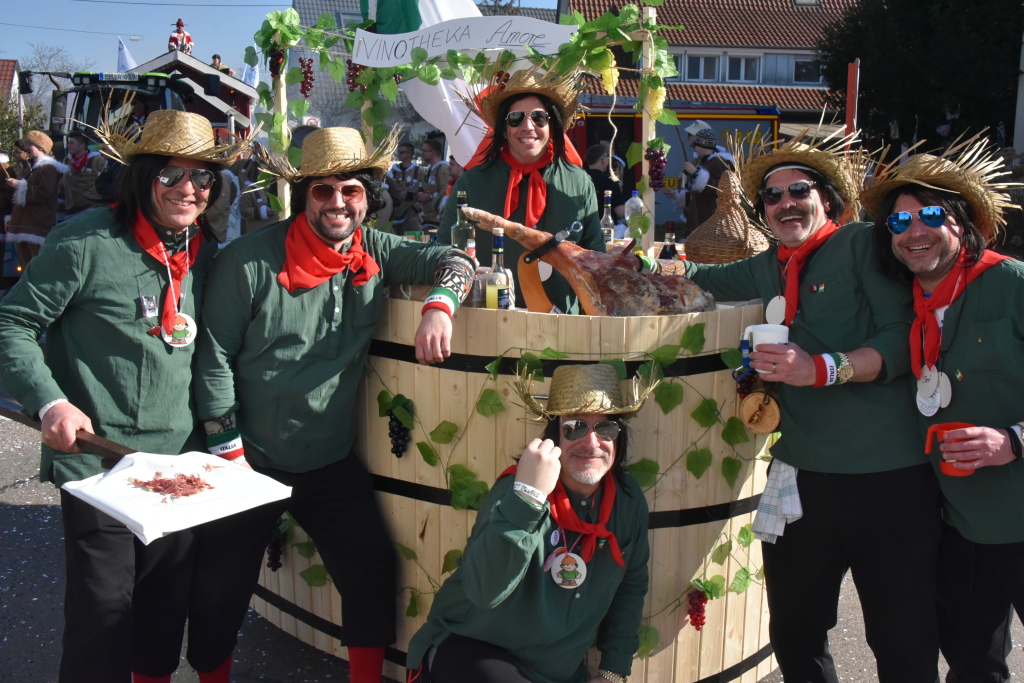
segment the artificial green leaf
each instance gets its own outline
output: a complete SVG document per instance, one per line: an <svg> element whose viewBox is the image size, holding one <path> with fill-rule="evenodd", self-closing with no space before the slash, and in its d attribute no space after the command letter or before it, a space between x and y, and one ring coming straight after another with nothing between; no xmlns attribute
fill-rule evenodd
<svg viewBox="0 0 1024 683"><path fill-rule="evenodd" d="M368 90L378 77L374 69L366 69L358 74L355 79L357 85L367 86Z"/></svg>
<svg viewBox="0 0 1024 683"><path fill-rule="evenodd" d="M598 73L606 70L614 64L614 59L610 50L603 46L598 49L588 54L584 61L584 66L593 71Z"/></svg>
<svg viewBox="0 0 1024 683"><path fill-rule="evenodd" d="M656 117L656 121L667 125L677 126L681 125L675 111L667 107L663 107Z"/></svg>
<svg viewBox="0 0 1024 683"><path fill-rule="evenodd" d="M698 354L702 352L706 343L705 333L706 323L696 323L688 326L684 331L681 339L680 346L694 355Z"/></svg>
<svg viewBox="0 0 1024 683"><path fill-rule="evenodd" d="M286 513L281 519L277 528L277 532L284 540L286 542L290 543L293 528L298 527L298 525L291 513Z"/></svg>
<svg viewBox="0 0 1024 683"><path fill-rule="evenodd" d="M719 421L717 402L713 399L708 398L703 400L693 412L691 412L691 417L696 420L701 427L706 428L710 427Z"/></svg>
<svg viewBox="0 0 1024 683"><path fill-rule="evenodd" d="M287 155L288 155L289 162L294 168L298 168L301 166L301 162L302 152L301 148L289 146Z"/></svg>
<svg viewBox="0 0 1024 683"><path fill-rule="evenodd" d="M337 30L337 25L334 16L329 13L322 13L318 18L316 25L317 28L324 30Z"/></svg>
<svg viewBox="0 0 1024 683"><path fill-rule="evenodd" d="M452 494L452 507L457 510L466 509L470 507L477 507L489 490L488 485L484 482L476 480L477 474L460 464L456 464L448 467L449 479L449 488Z"/></svg>
<svg viewBox="0 0 1024 683"><path fill-rule="evenodd" d="M669 381L660 383L653 391L655 400L662 410L664 414L668 414L683 401L684 391L682 384Z"/></svg>
<svg viewBox="0 0 1024 683"><path fill-rule="evenodd" d="M529 352L524 352L517 364L517 374L529 373L532 379L537 380L543 380L544 376L543 368L543 364L539 358L534 354Z"/></svg>
<svg viewBox="0 0 1024 683"><path fill-rule="evenodd" d="M244 62L246 65L255 67L258 63L258 56L254 47L252 46L247 46L245 49L244 58Z"/></svg>
<svg viewBox="0 0 1024 683"><path fill-rule="evenodd" d="M686 460L686 469L699 480L712 463L712 452L708 449L704 448L691 451L687 453Z"/></svg>
<svg viewBox="0 0 1024 683"><path fill-rule="evenodd" d="M389 133L389 128L382 123L373 126L372 131L373 145L380 145Z"/></svg>
<svg viewBox="0 0 1024 683"><path fill-rule="evenodd" d="M627 164L630 168L634 166L642 160L644 155L644 148L640 143L634 142L630 144L627 150L626 159Z"/></svg>
<svg viewBox="0 0 1024 683"><path fill-rule="evenodd" d="M411 411L412 403L411 401L407 401L404 405L393 405L392 410L395 417L399 419L403 426L410 430L414 429L414 423Z"/></svg>
<svg viewBox="0 0 1024 683"><path fill-rule="evenodd" d="M651 373L656 371L655 379L660 380L664 379L664 372L661 365L652 360L643 364L638 368L637 375L646 383L651 383Z"/></svg>
<svg viewBox="0 0 1024 683"><path fill-rule="evenodd" d="M564 359L569 358L568 354L563 353L556 350L550 347L546 347L540 354L539 358L544 359Z"/></svg>
<svg viewBox="0 0 1024 683"><path fill-rule="evenodd" d="M722 470L722 474L732 489L735 485L742 467L742 462L739 458L728 457L723 458L721 466Z"/></svg>
<svg viewBox="0 0 1024 683"><path fill-rule="evenodd" d="M440 74L441 78L445 80L455 80L458 76L456 70L450 66L441 69Z"/></svg>
<svg viewBox="0 0 1024 683"><path fill-rule="evenodd" d="M414 560L418 559L417 553L412 549L400 543L395 542L395 544L400 553L405 559L410 560Z"/></svg>
<svg viewBox="0 0 1024 683"><path fill-rule="evenodd" d="M643 489L648 489L655 485L659 471L659 466L657 462L646 458L644 458L639 461L626 466L625 468Z"/></svg>
<svg viewBox="0 0 1024 683"><path fill-rule="evenodd" d="M451 443L455 435L458 431L458 426L450 421L444 420L428 434L433 442L441 444L447 444Z"/></svg>
<svg viewBox="0 0 1024 683"><path fill-rule="evenodd" d="M458 566L458 561L463 555L463 549L452 549L445 554L442 567L442 574L454 571Z"/></svg>
<svg viewBox="0 0 1024 683"><path fill-rule="evenodd" d="M642 0L645 4L650 6L659 7L663 5L665 0Z"/></svg>
<svg viewBox="0 0 1024 683"><path fill-rule="evenodd" d="M660 640L660 636L658 630L652 626L642 625L638 628L639 645L636 656L641 659L649 657L658 647Z"/></svg>
<svg viewBox="0 0 1024 683"><path fill-rule="evenodd" d="M728 419L722 433L722 437L725 442L731 446L735 446L741 443L745 443L749 441L743 421L734 416Z"/></svg>
<svg viewBox="0 0 1024 683"><path fill-rule="evenodd" d="M257 91L259 95L259 106L261 106L268 110L273 108L273 94L268 85L261 81L257 87Z"/></svg>
<svg viewBox="0 0 1024 683"><path fill-rule="evenodd" d="M650 149L664 151L666 152L671 148L665 144L664 139L660 137L654 138L647 142Z"/></svg>
<svg viewBox="0 0 1024 683"><path fill-rule="evenodd" d="M764 579L764 567L762 566L755 572L754 577L756 580L761 581Z"/></svg>
<svg viewBox="0 0 1024 683"><path fill-rule="evenodd" d="M386 389L380 391L377 397L379 412L379 417L385 417L390 409L391 409L394 397Z"/></svg>
<svg viewBox="0 0 1024 683"><path fill-rule="evenodd" d="M322 564L313 565L298 574L310 587L320 587L326 585L328 580L328 573L326 567Z"/></svg>
<svg viewBox="0 0 1024 683"><path fill-rule="evenodd" d="M490 373L492 380L497 381L500 366L503 356L499 356L485 366L485 369Z"/></svg>
<svg viewBox="0 0 1024 683"><path fill-rule="evenodd" d="M666 366L672 364L677 359L681 346L668 344L661 346L650 353L651 357L661 365Z"/></svg>
<svg viewBox="0 0 1024 683"><path fill-rule="evenodd" d="M355 110L360 110L365 99L364 95L358 88L347 96L344 105L347 108Z"/></svg>
<svg viewBox="0 0 1024 683"><path fill-rule="evenodd" d="M268 194L268 198L272 209L279 215L283 215L284 211L283 204L280 199L274 194Z"/></svg>
<svg viewBox="0 0 1024 683"><path fill-rule="evenodd" d="M640 195L646 193L648 187L647 182L647 177L643 175L637 185L637 189Z"/></svg>
<svg viewBox="0 0 1024 683"><path fill-rule="evenodd" d="M714 548L711 555L711 561L722 566L728 558L732 550L732 541L730 539Z"/></svg>
<svg viewBox="0 0 1024 683"><path fill-rule="evenodd" d="M434 466L439 462L439 458L431 445L426 442L421 441L416 443L416 445L420 453L423 460L430 466Z"/></svg>
<svg viewBox="0 0 1024 683"><path fill-rule="evenodd" d="M301 68L297 67L291 67L286 74L285 81L287 85L294 85L300 83L303 79L303 73Z"/></svg>
<svg viewBox="0 0 1024 683"><path fill-rule="evenodd" d="M635 213L629 217L627 224L632 234L639 242L640 238L635 236L646 234L650 228L650 218L647 214Z"/></svg>
<svg viewBox="0 0 1024 683"><path fill-rule="evenodd" d="M704 581L705 592L709 600L716 598L722 597L726 594L725 585L725 577L721 575L716 575Z"/></svg>
<svg viewBox="0 0 1024 683"><path fill-rule="evenodd" d="M492 388L488 388L482 392L480 397L476 404L476 411L484 417L488 417L494 414L505 411L506 409L497 391Z"/></svg>
<svg viewBox="0 0 1024 683"><path fill-rule="evenodd" d="M405 614L406 617L414 618L418 616L418 596L417 592L410 590L410 599Z"/></svg>
<svg viewBox="0 0 1024 683"><path fill-rule="evenodd" d="M613 366L616 370L617 376L620 381L626 381L628 372L625 363L622 359L605 359L600 361L600 364L607 364Z"/></svg>
<svg viewBox="0 0 1024 683"><path fill-rule="evenodd" d="M721 357L724 364L730 369L736 369L742 366L743 362L741 351L738 349L729 349L721 353Z"/></svg>
<svg viewBox="0 0 1024 683"><path fill-rule="evenodd" d="M294 118L300 119L306 115L310 107L309 101L304 98L302 99L298 99L292 100L289 104L289 111Z"/></svg>
<svg viewBox="0 0 1024 683"><path fill-rule="evenodd" d="M295 543L291 545L298 553L302 557L308 559L312 558L316 551L316 544L312 541L307 541L305 542Z"/></svg>
<svg viewBox="0 0 1024 683"><path fill-rule="evenodd" d="M428 59L428 52L424 48L420 47L416 47L411 50L410 55L413 65L417 65Z"/></svg>
<svg viewBox="0 0 1024 683"><path fill-rule="evenodd" d="M436 65L430 64L423 64L417 71L418 78L428 85L437 85L441 79L441 74L440 70Z"/></svg>
<svg viewBox="0 0 1024 683"><path fill-rule="evenodd" d="M752 524L748 524L743 526L737 535L737 539L740 545L745 548L749 547L755 539L755 537L752 531Z"/></svg>
<svg viewBox="0 0 1024 683"><path fill-rule="evenodd" d="M639 8L634 4L627 4L620 9L619 17L623 25L636 22L639 18Z"/></svg>
<svg viewBox="0 0 1024 683"><path fill-rule="evenodd" d="M384 121L390 117L392 110L390 102L385 99L377 99L373 105L373 109L374 113L380 121Z"/></svg>
<svg viewBox="0 0 1024 683"><path fill-rule="evenodd" d="M743 593L748 589L752 581L752 575L749 567L743 567L738 570L730 587L730 590L736 593Z"/></svg>

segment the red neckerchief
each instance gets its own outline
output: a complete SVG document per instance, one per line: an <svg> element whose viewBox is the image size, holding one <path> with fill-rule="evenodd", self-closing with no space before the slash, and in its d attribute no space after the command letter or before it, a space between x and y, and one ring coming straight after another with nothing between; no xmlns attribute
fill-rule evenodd
<svg viewBox="0 0 1024 683"><path fill-rule="evenodd" d="M615 500L617 489L612 473L608 473L602 478L603 486L598 523L589 523L581 521L573 508L561 481L557 482L555 490L548 497L552 518L564 531L572 531L582 534L583 540L580 555L585 562L590 562L595 551L598 538L606 538L614 560L621 566L626 567L615 535L606 528ZM517 472L517 465L512 465L499 475L499 478Z"/></svg>
<svg viewBox="0 0 1024 683"><path fill-rule="evenodd" d="M356 228L350 248L345 254L332 249L315 234L304 213L299 213L289 228L285 243L286 259L277 279L290 293L300 288L311 289L327 281L334 275L347 268L356 274L351 281L354 286L362 286L381 270L379 266L362 248L362 226Z"/></svg>
<svg viewBox="0 0 1024 683"><path fill-rule="evenodd" d="M72 156L70 160L71 160L72 165L77 173L81 173L85 167L89 157L89 153L86 152L78 158Z"/></svg>
<svg viewBox="0 0 1024 683"><path fill-rule="evenodd" d="M938 360L941 346L941 329L933 311L941 307L951 305L966 289L968 285L985 271L1010 257L999 254L986 249L973 265L966 267L966 253L962 250L954 266L930 296L925 298L923 289L918 278L914 278L914 309L916 317L912 324L910 334L910 342L912 369L918 379L921 375L922 363L926 362L929 367L933 367Z"/></svg>
<svg viewBox="0 0 1024 683"><path fill-rule="evenodd" d="M800 290L799 275L805 263L812 253L826 242L840 227L834 222L828 219L822 227L810 235L806 241L797 248L791 248L780 244L777 251L777 258L780 265L784 270L784 295L786 304L784 325L790 326L798 310Z"/></svg>
<svg viewBox="0 0 1024 683"><path fill-rule="evenodd" d="M161 325L166 334L171 334L177 312L176 302L180 300L181 284L196 259L202 240L201 234L197 234L192 240L187 251L183 250L173 255L169 255L155 228L139 211L132 229L132 234L143 250L159 262L168 266L171 273L171 281L166 292L161 313Z"/></svg>

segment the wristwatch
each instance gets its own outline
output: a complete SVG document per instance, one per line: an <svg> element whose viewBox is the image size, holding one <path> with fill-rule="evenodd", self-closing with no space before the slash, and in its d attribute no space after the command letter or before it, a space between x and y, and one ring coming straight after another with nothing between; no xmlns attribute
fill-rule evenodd
<svg viewBox="0 0 1024 683"><path fill-rule="evenodd" d="M600 677L604 678L612 683L627 683L628 677L617 674L607 670L601 669L598 673Z"/></svg>
<svg viewBox="0 0 1024 683"><path fill-rule="evenodd" d="M836 384L842 384L852 379L854 375L854 369L847 355L841 352L836 353L841 363L837 369L837 379Z"/></svg>

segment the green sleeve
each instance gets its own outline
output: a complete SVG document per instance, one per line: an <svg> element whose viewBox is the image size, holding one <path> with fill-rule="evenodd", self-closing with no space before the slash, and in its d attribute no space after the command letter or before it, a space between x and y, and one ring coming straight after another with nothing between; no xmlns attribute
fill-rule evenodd
<svg viewBox="0 0 1024 683"><path fill-rule="evenodd" d="M596 645L602 654L600 668L623 675L630 675L633 657L639 647L639 629L649 584L648 564L650 556L648 533L648 509L638 485L632 495L641 497L636 514L636 533L632 540L632 547L626 558L626 573L618 588L606 615L599 627Z"/></svg>
<svg viewBox="0 0 1024 683"><path fill-rule="evenodd" d="M451 244L437 242L432 244L413 241L392 234L375 232L374 237L378 240L377 248L381 258L380 264L384 287L396 284L418 285L429 285L435 283L435 271L438 262L443 255L452 249Z"/></svg>
<svg viewBox="0 0 1024 683"><path fill-rule="evenodd" d="M85 240L63 239L60 232L53 232L40 252L29 264L22 278L0 302L0 356L5 360L0 366L0 375L6 388L17 401L22 404L29 415L35 415L43 405L59 398L66 398L46 364L38 339L55 320L59 318L81 289L80 277L83 273L81 247Z"/></svg>
<svg viewBox="0 0 1024 683"><path fill-rule="evenodd" d="M737 301L754 299L763 296L758 289L755 269L759 258L765 258L761 255L728 264L715 265L695 263L691 261L685 261L686 275L703 289L710 292L720 301Z"/></svg>
<svg viewBox="0 0 1024 683"><path fill-rule="evenodd" d="M514 478L509 476L497 482L482 506L461 562L459 570L466 596L479 609L492 609L508 598L521 582L543 541L540 530L549 513L548 505L538 508L525 501L511 489Z"/></svg>
<svg viewBox="0 0 1024 683"><path fill-rule="evenodd" d="M224 250L215 259L208 274L203 306L201 331L197 341L195 394L197 403L197 416L199 420L215 419L233 412L240 407L235 395L232 367L235 356L241 350L246 332L253 315L254 294L248 271L233 250Z"/></svg>

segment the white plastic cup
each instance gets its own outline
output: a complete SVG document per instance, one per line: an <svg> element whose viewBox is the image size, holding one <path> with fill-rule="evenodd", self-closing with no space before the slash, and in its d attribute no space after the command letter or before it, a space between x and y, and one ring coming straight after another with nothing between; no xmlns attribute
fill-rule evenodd
<svg viewBox="0 0 1024 683"><path fill-rule="evenodd" d="M758 345L763 344L780 344L787 343L789 339L789 329L786 325L770 324L749 325L743 332L741 339L749 341L750 351L756 351ZM761 374L773 374L772 370L756 370Z"/></svg>

